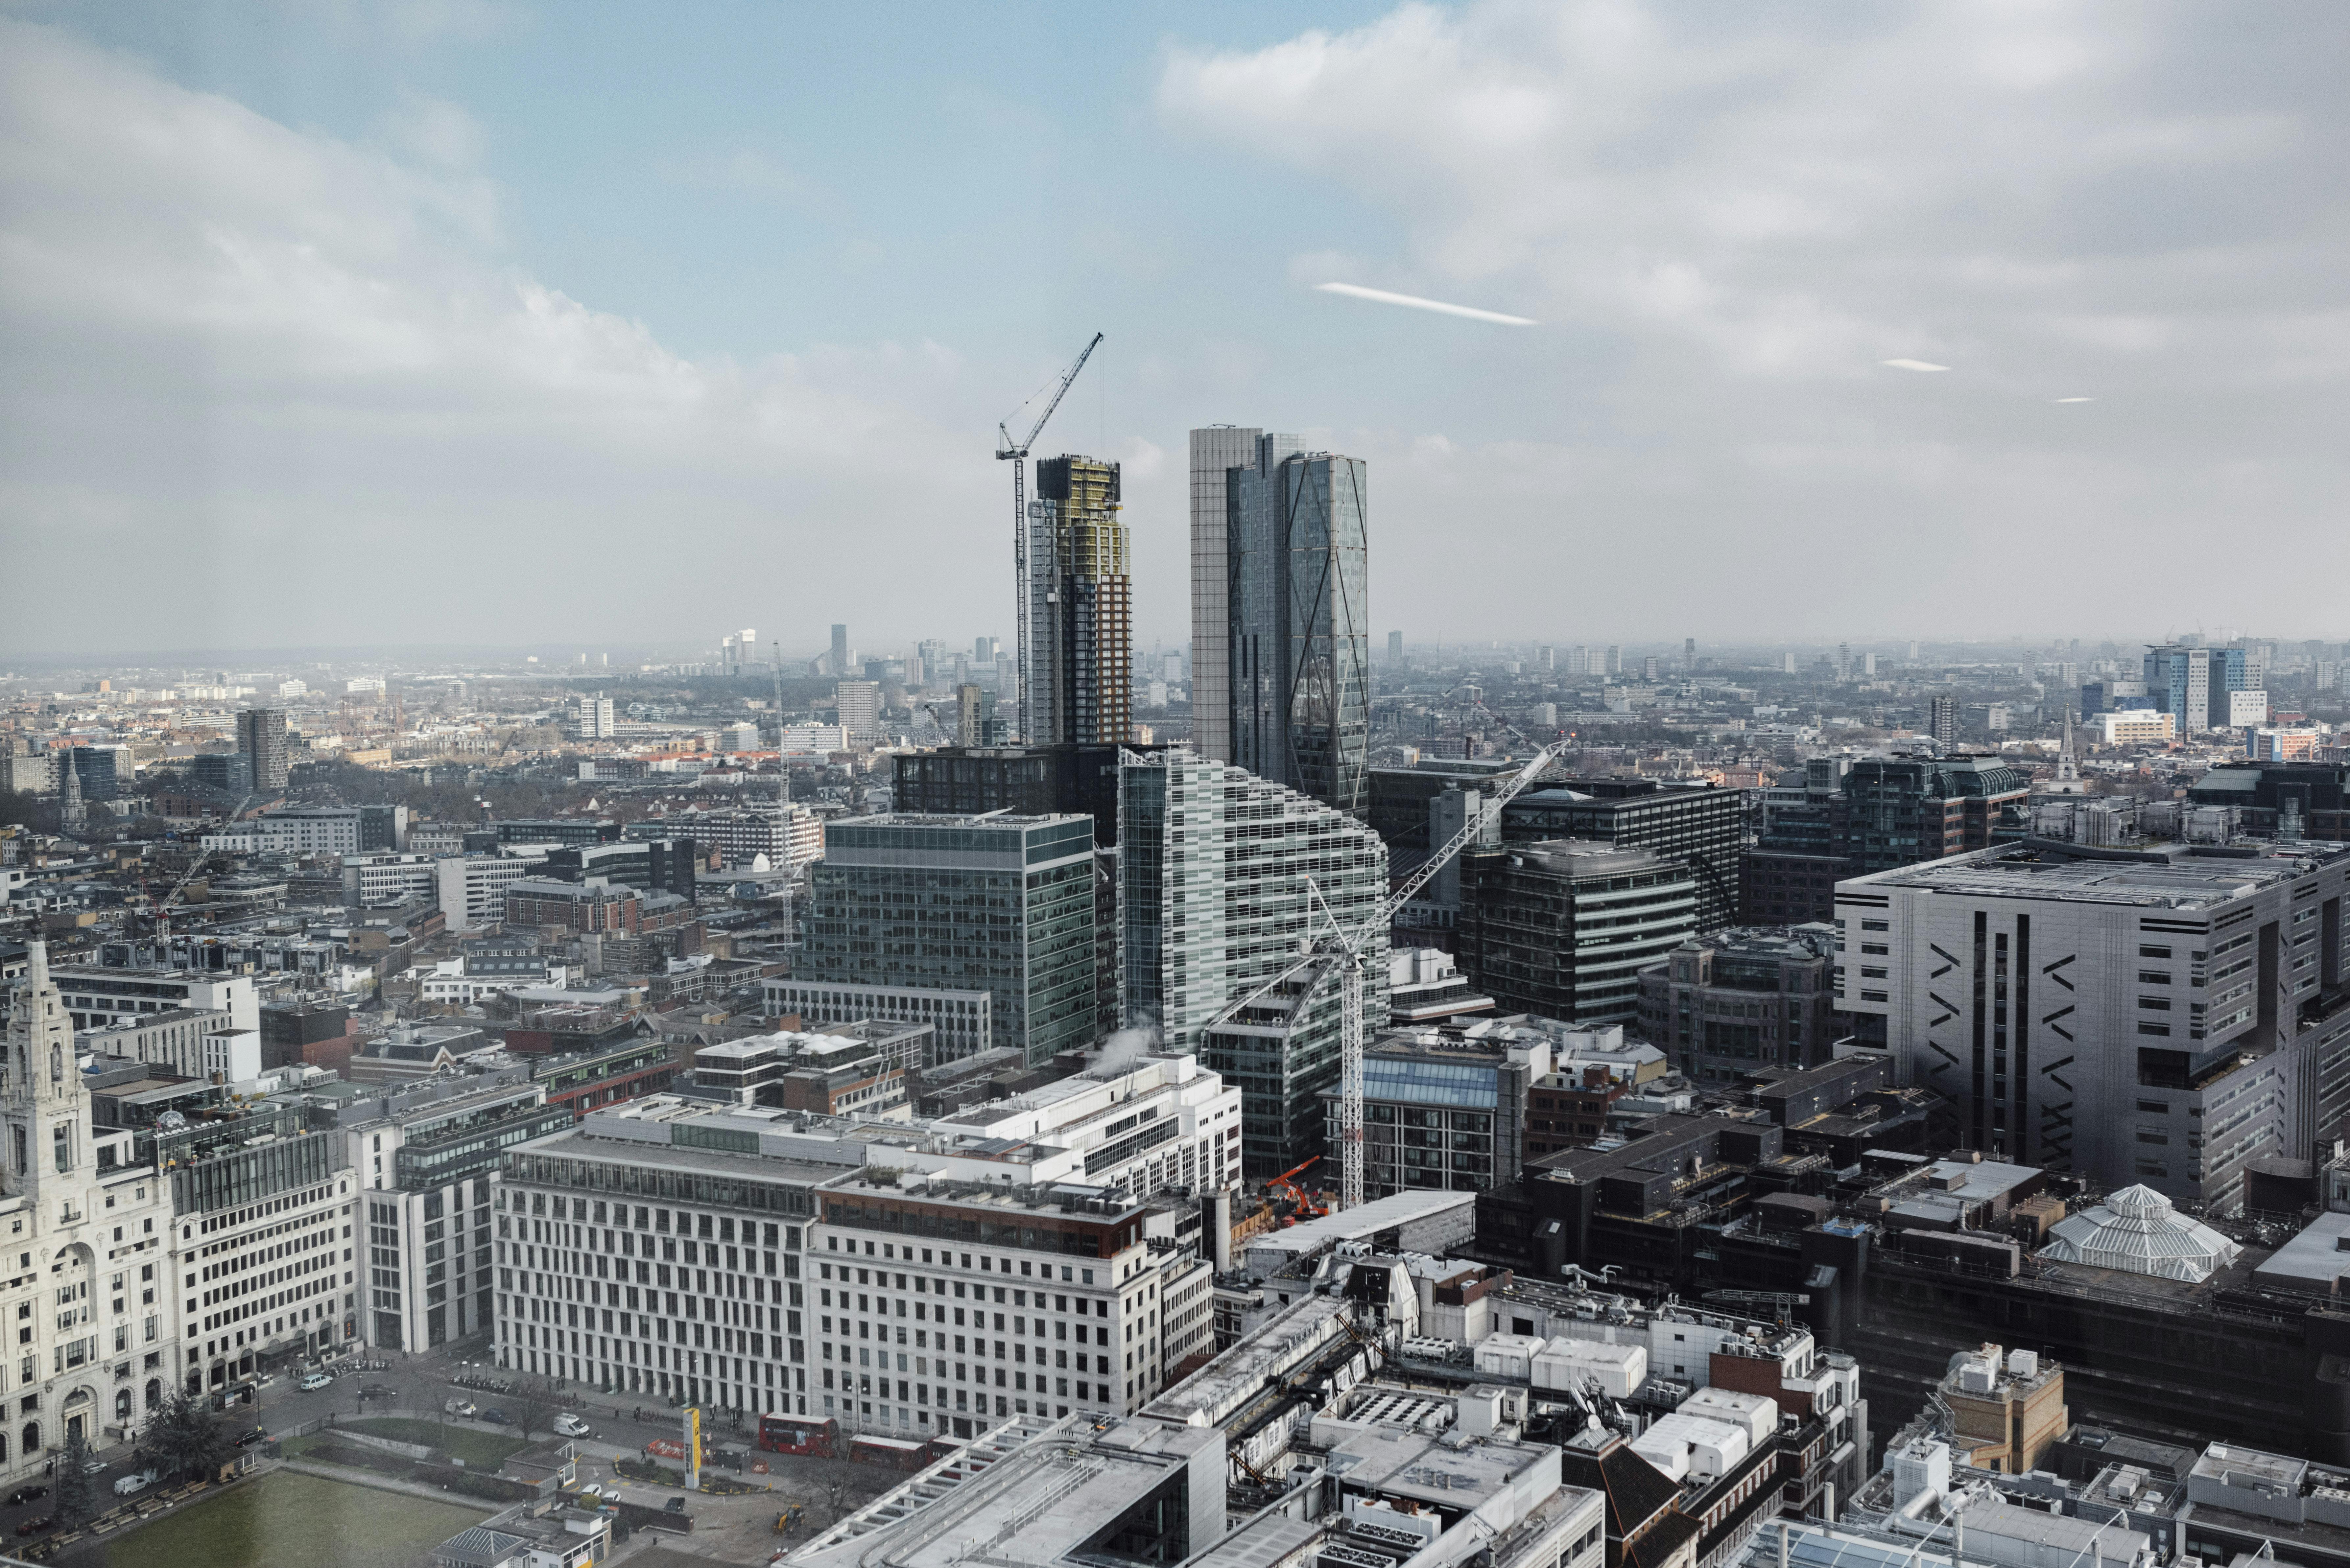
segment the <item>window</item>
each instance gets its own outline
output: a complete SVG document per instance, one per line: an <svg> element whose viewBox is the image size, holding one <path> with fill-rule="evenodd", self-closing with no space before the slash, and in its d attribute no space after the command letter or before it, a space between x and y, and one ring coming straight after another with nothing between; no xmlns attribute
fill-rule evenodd
<svg viewBox="0 0 2350 1568"><path fill-rule="evenodd" d="M1861 922L1861 929L1865 931L1889 931L1889 920L1882 919L1864 919Z"/></svg>
<svg viewBox="0 0 2350 1568"><path fill-rule="evenodd" d="M2137 1107L2139 1112L2144 1114L2168 1115L2169 1107L2167 1102L2141 1099L2137 1102Z"/></svg>
<svg viewBox="0 0 2350 1568"><path fill-rule="evenodd" d="M2172 983L2172 978L2168 972L2160 971L2140 971L2137 975L2138 983L2146 984L2167 985Z"/></svg>
<svg viewBox="0 0 2350 1568"><path fill-rule="evenodd" d="M2154 1036L2168 1036L2172 1033L2169 1024L2140 1021L2137 1025L2137 1032L2139 1035Z"/></svg>
<svg viewBox="0 0 2350 1568"><path fill-rule="evenodd" d="M2147 959L2169 959L2172 955L2172 950L2169 946L2142 945L2138 949L2138 957Z"/></svg>

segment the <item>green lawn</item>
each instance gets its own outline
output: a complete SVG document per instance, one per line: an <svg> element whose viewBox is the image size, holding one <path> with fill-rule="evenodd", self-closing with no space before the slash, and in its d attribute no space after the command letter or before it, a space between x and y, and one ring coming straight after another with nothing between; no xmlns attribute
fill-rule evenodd
<svg viewBox="0 0 2350 1568"><path fill-rule="evenodd" d="M336 1568L404 1568L424 1559L443 1540L490 1516L490 1505L443 1503L281 1470L177 1511L167 1518L104 1542L95 1560L106 1568L246 1568L252 1564L334 1564Z"/></svg>
<svg viewBox="0 0 2350 1568"><path fill-rule="evenodd" d="M494 1469L505 1458L529 1445L523 1439L452 1423L446 1427L425 1419L386 1417L338 1422L338 1429L360 1432L400 1442L421 1444L464 1460L468 1468Z"/></svg>

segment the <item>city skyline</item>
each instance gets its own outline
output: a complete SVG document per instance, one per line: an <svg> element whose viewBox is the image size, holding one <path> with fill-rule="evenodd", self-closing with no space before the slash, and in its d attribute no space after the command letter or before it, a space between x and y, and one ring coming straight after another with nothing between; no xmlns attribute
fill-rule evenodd
<svg viewBox="0 0 2350 1568"><path fill-rule="evenodd" d="M1188 622L1183 431L1232 409L1275 409L1305 442L1379 466L1386 579L1422 586L1379 618L1426 637L1490 627L1541 637L1562 596L1604 580L1605 641L1670 617L1710 640L1883 625L1886 583L1919 632L2002 635L2058 619L2122 535L2142 559L2197 559L2198 571L2134 577L2131 610L2158 624L2314 617L2273 593L2269 558L2209 544L2254 518L2320 575L2345 564L2331 431L2342 404L2324 261L2344 209L2323 172L2344 112L2315 66L2329 14L2241 29L2178 13L1824 19L1777 48L1776 22L1488 3L1452 9L1190 10L1170 36L1140 15L1044 33L1085 65L1086 92L1054 97L1020 69L1038 38L971 19L908 13L857 44L936 104L910 120L856 80L816 79L828 36L782 40L772 19L719 7L657 39L625 20L560 29L529 10L336 12L260 31L248 18L130 6L6 27L8 471L0 526L34 581L104 550L118 565L106 622L54 596L18 607L0 654L93 649L128 621L167 647L249 642L222 603L259 598L289 642L459 633L491 601L446 585L449 559L509 578L565 550L621 549L638 569L497 611L523 637L557 637L583 612L672 635L702 621L781 625L776 573L843 584L828 613L894 636L941 622L996 569L1001 507L992 429L1097 328L1109 337L1037 450L1095 452L1122 463L1133 532L1137 637L1174 640ZM1012 239L1030 214L1081 194L1091 215L1051 259ZM1529 317L1534 327L1450 317L1317 288L1334 281ZM724 54L748 72L697 82L695 115L661 117L686 66ZM1013 201L972 202L966 161L1010 158ZM889 573L858 572L872 521L894 542ZM639 547L683 526L702 546L688 557ZM1666 581L1659 547L1719 565ZM528 76L588 88L552 97L515 85ZM1008 584L977 628L1008 629ZM339 591L363 567L384 593Z"/></svg>

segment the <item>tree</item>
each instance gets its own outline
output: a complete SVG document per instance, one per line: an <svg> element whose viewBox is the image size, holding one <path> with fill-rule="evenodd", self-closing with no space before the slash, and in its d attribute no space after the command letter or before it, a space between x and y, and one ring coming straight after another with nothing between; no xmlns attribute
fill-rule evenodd
<svg viewBox="0 0 2350 1568"><path fill-rule="evenodd" d="M534 1378L528 1381L517 1379L513 1392L502 1401L521 1436L528 1439L535 1428L544 1428L550 1426L557 1403L549 1388L541 1381Z"/></svg>
<svg viewBox="0 0 2350 1568"><path fill-rule="evenodd" d="M68 1530L87 1521L95 1512L96 1496L91 1477L84 1471L89 1454L88 1445L78 1428L69 1437L61 1459L54 1491L56 1514L61 1525Z"/></svg>
<svg viewBox="0 0 2350 1568"><path fill-rule="evenodd" d="M217 1416L203 1398L178 1388L170 1395L147 1433L147 1443L166 1472L176 1480L193 1475L210 1476L217 1468L227 1449L227 1442Z"/></svg>

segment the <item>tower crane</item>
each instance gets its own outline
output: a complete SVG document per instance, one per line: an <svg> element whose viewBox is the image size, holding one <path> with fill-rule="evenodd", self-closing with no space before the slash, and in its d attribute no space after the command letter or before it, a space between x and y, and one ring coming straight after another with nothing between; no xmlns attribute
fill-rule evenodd
<svg viewBox="0 0 2350 1568"><path fill-rule="evenodd" d="M1317 966L1332 965L1338 970L1341 1003L1341 1167L1339 1208L1349 1210L1364 1202L1364 1006L1365 964L1372 939L1457 856L1477 840L1512 798L1532 784L1565 749L1564 742L1544 747L1482 802L1479 809L1457 834L1438 848L1357 925L1348 929L1333 913L1323 931L1307 936L1301 958L1222 1012L1208 1027L1219 1028L1275 990ZM1319 890L1309 884L1309 899L1321 904Z"/></svg>
<svg viewBox="0 0 2350 1568"><path fill-rule="evenodd" d="M1105 334L1097 332L1060 378L1043 410L1024 436L1015 440L1008 430L1008 420L1000 423L996 459L1014 462L1015 540L1016 707L1022 740L1034 739L1030 709L1031 676L1031 632L1029 616L1028 530L1026 522L1025 462L1032 447Z"/></svg>

